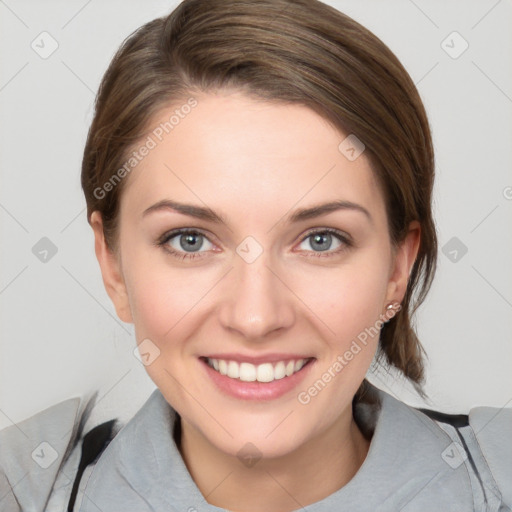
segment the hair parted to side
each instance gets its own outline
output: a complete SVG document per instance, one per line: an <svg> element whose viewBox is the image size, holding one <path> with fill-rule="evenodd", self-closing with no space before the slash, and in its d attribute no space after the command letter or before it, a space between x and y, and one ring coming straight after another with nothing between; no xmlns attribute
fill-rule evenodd
<svg viewBox="0 0 512 512"><path fill-rule="evenodd" d="M254 98L303 105L312 109L346 134L355 134L363 143L385 198L391 242L395 245L405 239L410 221L417 220L421 223L420 249L409 278L408 288L399 313L383 326L380 334L379 359L399 369L421 394L424 379L423 350L410 320L429 291L435 273L437 258L437 236L431 208L434 174L434 153L428 119L418 92L412 80L397 58L380 39L348 16L317 0L184 0L170 15L146 23L127 38L115 55L101 82L96 100L94 117L88 135L83 157L81 180L86 199L88 220L95 209L102 214L106 241L113 251L117 250L117 227L120 199L126 178L108 189L103 185L110 181L145 135L153 117L161 108L187 101L195 93L231 89L242 91Z"/></svg>

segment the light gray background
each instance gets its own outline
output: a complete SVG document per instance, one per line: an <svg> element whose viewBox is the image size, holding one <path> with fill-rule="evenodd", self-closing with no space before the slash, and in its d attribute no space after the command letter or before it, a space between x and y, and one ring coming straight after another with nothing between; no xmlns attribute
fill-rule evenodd
<svg viewBox="0 0 512 512"><path fill-rule="evenodd" d="M94 253L92 231L87 223L79 176L83 147L91 118L94 95L108 63L123 39L144 22L170 12L177 2L165 1L76 0L56 1L0 0L0 161L1 177L0 200L0 427L7 426L69 397L82 396L98 388L100 401L94 411L98 418L131 418L155 387L133 352L135 345L132 326L119 321L104 289ZM429 406L450 412L466 412L474 405L506 406L512 399L510 371L512 360L512 72L511 1L332 0L327 2L356 19L380 37L399 57L417 85L429 115L435 143L437 167L435 213L440 236L439 271L429 297L417 316L417 330L429 356L426 390L432 400ZM381 372L370 377L377 385L415 406L423 403L402 383ZM57 248L57 254L42 263L31 250L42 237L48 237ZM468 249L453 262L441 251L454 236ZM30 47L37 44L40 52L51 48L51 38L39 35L46 30L59 46L46 60ZM451 32L457 31L470 47L455 59L464 42ZM454 251L449 244L444 252Z"/></svg>

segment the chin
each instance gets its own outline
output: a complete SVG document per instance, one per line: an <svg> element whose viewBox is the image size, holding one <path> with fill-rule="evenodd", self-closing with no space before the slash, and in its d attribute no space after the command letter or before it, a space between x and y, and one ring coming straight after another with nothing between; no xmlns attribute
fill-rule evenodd
<svg viewBox="0 0 512 512"><path fill-rule="evenodd" d="M210 418L196 426L209 443L225 454L239 458L255 456L259 458L272 459L286 456L301 448L310 438L314 436L318 428L318 423L309 423L305 413L310 411L296 409L290 406L270 411L256 411L251 414L243 413L239 411L232 411L220 414L218 418L222 418L222 424L225 429L217 428Z"/></svg>

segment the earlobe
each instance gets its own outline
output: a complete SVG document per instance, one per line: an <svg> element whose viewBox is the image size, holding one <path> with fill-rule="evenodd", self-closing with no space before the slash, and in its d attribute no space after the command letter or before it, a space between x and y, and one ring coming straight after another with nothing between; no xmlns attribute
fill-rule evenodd
<svg viewBox="0 0 512 512"><path fill-rule="evenodd" d="M94 233L95 241L95 252L101 270L103 282L106 290L115 307L118 317L124 322L129 323L133 322L127 291L119 261L115 254L108 246L104 237L102 217L99 211L95 211L91 214L90 223Z"/></svg>
<svg viewBox="0 0 512 512"><path fill-rule="evenodd" d="M386 298L386 304L390 302L396 302L401 303L405 295L410 274L418 253L420 244L421 227L418 221L412 221L409 226L408 234L401 244L396 248L394 260L390 278L388 284L388 288Z"/></svg>

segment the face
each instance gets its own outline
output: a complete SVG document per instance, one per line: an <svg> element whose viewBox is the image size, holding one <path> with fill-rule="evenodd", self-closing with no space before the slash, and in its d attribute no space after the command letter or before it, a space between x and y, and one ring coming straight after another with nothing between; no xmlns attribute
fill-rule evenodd
<svg viewBox="0 0 512 512"><path fill-rule="evenodd" d="M391 247L384 200L365 153L351 162L338 148L346 136L308 108L254 100L239 92L196 95L197 105L161 141L152 133L156 144L132 171L122 195L119 222L119 251L116 258L105 246L99 214L92 217L97 252L106 287L122 320L134 323L137 342L146 354L146 370L171 405L179 412L185 425L224 453L234 455L249 441L268 457L286 455L351 415L351 402L367 371L377 347L378 335L367 335L380 327L387 303L403 299L408 275L417 251L418 230L412 229L405 243L397 248ZM177 107L159 112L151 126L159 127ZM322 205L337 202L339 208L321 209Z"/></svg>

